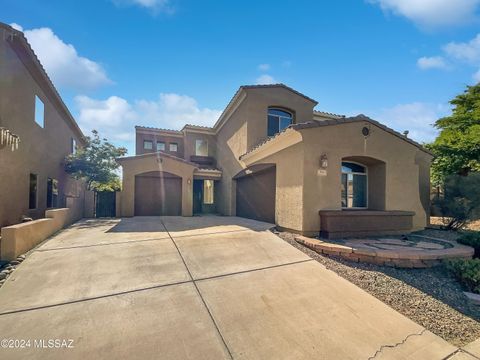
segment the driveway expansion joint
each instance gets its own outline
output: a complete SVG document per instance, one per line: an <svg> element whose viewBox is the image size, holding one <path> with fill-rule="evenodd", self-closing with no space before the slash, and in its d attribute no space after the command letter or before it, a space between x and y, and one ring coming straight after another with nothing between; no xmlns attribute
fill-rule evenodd
<svg viewBox="0 0 480 360"><path fill-rule="evenodd" d="M196 290L208 314L211 319L214 326L223 344L229 355L230 359L234 360L232 353L225 340L218 326L218 325L211 312L197 285L195 280L192 275L182 254L175 241L166 227L163 221L160 219L161 224L162 224L174 245L183 263Z"/></svg>
<svg viewBox="0 0 480 360"><path fill-rule="evenodd" d="M372 360L376 358L379 354L381 354L384 349L391 348L395 348L402 345L406 343L406 342L410 337L417 336L422 336L427 330L428 329L423 329L421 332L417 333L413 333L408 335L400 342L396 343L392 345L389 344L380 346L380 348L375 352L373 356L371 356L366 360Z"/></svg>

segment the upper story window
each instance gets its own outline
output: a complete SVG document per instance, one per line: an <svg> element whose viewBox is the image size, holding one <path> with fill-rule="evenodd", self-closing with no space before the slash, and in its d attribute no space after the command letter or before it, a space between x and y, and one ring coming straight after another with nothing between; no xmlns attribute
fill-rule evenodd
<svg viewBox="0 0 480 360"><path fill-rule="evenodd" d="M341 181L341 196L342 208L367 208L367 169L362 165L351 162L342 162L341 175L342 176Z"/></svg>
<svg viewBox="0 0 480 360"><path fill-rule="evenodd" d="M208 141L206 140L201 139L197 139L195 143L195 155L198 156L208 156Z"/></svg>
<svg viewBox="0 0 480 360"><path fill-rule="evenodd" d="M176 143L170 143L169 146L169 151L173 152L177 152L178 150L178 144Z"/></svg>
<svg viewBox="0 0 480 360"><path fill-rule="evenodd" d="M74 156L76 154L77 150L77 144L75 139L73 138L71 138L71 152Z"/></svg>
<svg viewBox="0 0 480 360"><path fill-rule="evenodd" d="M293 115L290 113L284 110L276 108L268 108L268 136L273 136L288 127L292 123L293 119Z"/></svg>
<svg viewBox="0 0 480 360"><path fill-rule="evenodd" d="M157 151L165 151L166 147L165 146L165 142L158 142L157 141L156 146Z"/></svg>
<svg viewBox="0 0 480 360"><path fill-rule="evenodd" d="M44 126L44 119L45 111L44 104L41 99L37 96L35 96L35 122L40 126L43 128Z"/></svg>
<svg viewBox="0 0 480 360"><path fill-rule="evenodd" d="M153 148L153 142L149 140L144 140L143 145L145 150L152 150Z"/></svg>

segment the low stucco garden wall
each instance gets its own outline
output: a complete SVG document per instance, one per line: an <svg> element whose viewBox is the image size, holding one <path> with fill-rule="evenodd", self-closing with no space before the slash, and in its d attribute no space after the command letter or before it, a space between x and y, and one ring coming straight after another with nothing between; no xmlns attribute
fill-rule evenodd
<svg viewBox="0 0 480 360"><path fill-rule="evenodd" d="M71 208L64 208L48 210L45 213L45 218L1 228L0 255L1 261L10 261L16 258L20 255L28 251L53 234L82 217L75 206Z"/></svg>

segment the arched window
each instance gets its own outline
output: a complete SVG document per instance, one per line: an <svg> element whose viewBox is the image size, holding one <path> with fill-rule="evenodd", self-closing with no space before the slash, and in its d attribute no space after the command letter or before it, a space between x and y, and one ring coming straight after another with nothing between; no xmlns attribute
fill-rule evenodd
<svg viewBox="0 0 480 360"><path fill-rule="evenodd" d="M342 184L341 193L342 208L367 208L367 169L362 165L351 162L342 162L341 175L341 180Z"/></svg>
<svg viewBox="0 0 480 360"><path fill-rule="evenodd" d="M268 136L274 136L275 134L280 132L289 126L292 122L293 118L292 114L284 110L276 108L268 108Z"/></svg>

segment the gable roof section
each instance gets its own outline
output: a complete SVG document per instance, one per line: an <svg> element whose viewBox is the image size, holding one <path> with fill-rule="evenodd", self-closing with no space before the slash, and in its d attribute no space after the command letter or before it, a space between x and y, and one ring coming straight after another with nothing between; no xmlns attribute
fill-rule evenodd
<svg viewBox="0 0 480 360"><path fill-rule="evenodd" d="M316 106L318 103L317 101L297 91L296 90L281 83L276 84L254 85L244 85L240 86L224 110L215 124L214 123L213 130L217 133L219 130L228 119L229 116L227 116L237 103L241 103L246 95L245 90L253 89L276 88L282 88L287 90L293 93L306 99L311 102Z"/></svg>
<svg viewBox="0 0 480 360"><path fill-rule="evenodd" d="M291 125L278 134L268 138L261 143L254 147L246 153L240 156L240 160L246 156L258 151L266 144L276 140L281 137L290 129L295 130L301 130L326 126L330 126L358 122L368 123L373 125L399 138L420 149L420 150L433 156L433 153L432 153L419 143L382 124L381 123L362 114L352 117L327 120L315 120Z"/></svg>
<svg viewBox="0 0 480 360"><path fill-rule="evenodd" d="M67 122L70 127L79 137L81 142L85 145L85 137L72 115L65 104L47 73L22 32L15 29L4 23L0 22L0 27L3 31L3 37L10 45L17 55L19 59L30 73L35 81L37 81L40 85L45 84L42 88L51 101L55 104L56 109L62 113L67 120Z"/></svg>

